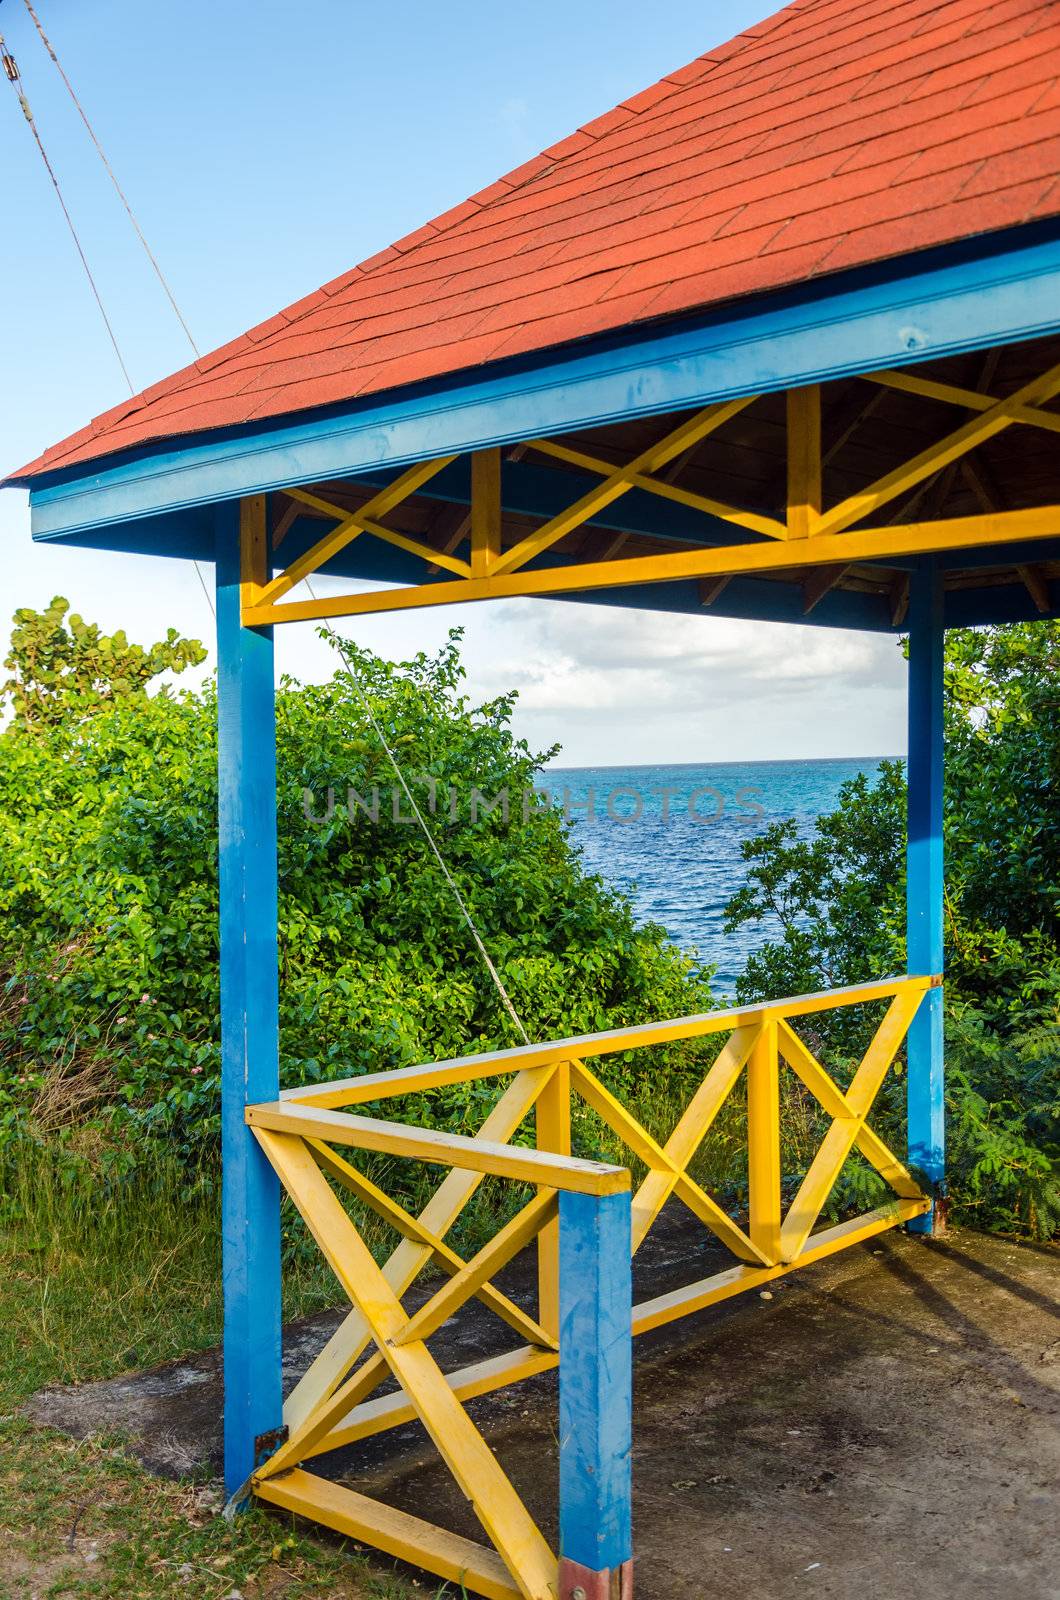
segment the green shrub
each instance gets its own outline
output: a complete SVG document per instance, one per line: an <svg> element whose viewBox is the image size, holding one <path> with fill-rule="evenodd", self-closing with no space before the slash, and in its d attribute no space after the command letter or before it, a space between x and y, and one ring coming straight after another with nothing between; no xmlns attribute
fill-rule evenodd
<svg viewBox="0 0 1060 1600"><path fill-rule="evenodd" d="M124 638L95 642L87 663L60 642L65 601L41 615L20 611L13 655L15 715L0 740L0 1136L53 1134L122 1168L152 1139L195 1166L217 1139L219 1088L215 690L148 693L152 675L200 658L200 649L175 637L127 664ZM285 1086L519 1043L421 830L394 818L392 770L344 666L322 686L284 681L277 696L281 1073ZM668 942L663 929L636 926L628 899L585 871L554 808L521 804L551 752L534 753L511 733L512 695L475 707L464 695L456 633L438 654L395 665L349 646L347 653L374 714L398 756L529 1033L541 1039L701 1009L709 1002L707 983ZM469 1085L435 1096L423 1111L449 1128L476 1126L491 1086ZM379 789L379 825L337 804L325 821L329 786L341 803L349 786L367 800ZM508 786L510 810L469 815L472 786L489 799ZM75 641L92 631L72 617L68 631ZM457 797L456 820L449 818L446 784Z"/></svg>
<svg viewBox="0 0 1060 1600"><path fill-rule="evenodd" d="M948 1175L956 1215L980 1226L1048 1235L1060 1221L1060 781L1060 624L1044 622L1000 628L951 631L946 642L945 906ZM726 909L730 930L774 912L783 930L751 958L737 988L742 1000L827 988L905 970L905 777L901 762L883 762L873 780L863 775L845 785L835 811L819 818L812 839L800 839L793 823L781 822L743 845L748 880ZM822 1045L838 1061L865 1047L869 1020L852 1009L822 1019ZM880 1108L897 1149L903 1137L901 1102L895 1095Z"/></svg>

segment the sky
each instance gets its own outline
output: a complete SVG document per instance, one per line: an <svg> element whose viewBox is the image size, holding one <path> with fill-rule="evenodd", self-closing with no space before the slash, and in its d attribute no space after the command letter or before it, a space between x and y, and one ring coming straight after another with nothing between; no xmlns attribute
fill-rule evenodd
<svg viewBox="0 0 1060 1600"><path fill-rule="evenodd" d="M491 0L407 0L384 8L357 0L224 0L41 0L35 5L202 350L211 349L365 258L633 93L769 13L771 0L658 0L539 0L532 13ZM583 765L896 754L904 750L905 672L894 639L845 632L522 600L343 622L361 642L396 659L438 645L452 625L464 628L469 693L479 698L518 688L517 731L539 749L562 743L564 764ZM9 471L121 399L126 387L16 96L0 81L0 467ZM21 0L0 0L0 24L81 235L136 389L185 364L190 352ZM4 642L15 606L42 606L58 592L87 618L146 643L173 626L212 645L212 620L195 569L186 563L31 545L25 495L0 493L0 620ZM331 652L308 623L277 628L277 669L310 680L331 672Z"/></svg>

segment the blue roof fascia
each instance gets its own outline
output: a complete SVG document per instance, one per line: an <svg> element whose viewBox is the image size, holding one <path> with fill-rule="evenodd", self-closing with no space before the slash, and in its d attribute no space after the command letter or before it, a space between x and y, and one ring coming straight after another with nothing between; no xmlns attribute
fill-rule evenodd
<svg viewBox="0 0 1060 1600"><path fill-rule="evenodd" d="M68 538L90 529L115 528L114 545L93 539L101 548L129 548L120 524L294 484L362 473L419 459L693 407L716 399L776 390L1036 337L1060 330L1060 220L999 232L830 277L777 294L757 296L696 317L649 325L456 374L444 380L370 397L363 402L145 447L90 470L76 469L37 480L31 492L32 528L36 539Z"/></svg>

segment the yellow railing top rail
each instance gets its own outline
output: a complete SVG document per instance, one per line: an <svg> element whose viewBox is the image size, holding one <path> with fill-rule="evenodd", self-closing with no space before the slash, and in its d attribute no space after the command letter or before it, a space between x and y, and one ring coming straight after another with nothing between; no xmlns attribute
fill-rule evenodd
<svg viewBox="0 0 1060 1600"><path fill-rule="evenodd" d="M279 1100L286 1106L329 1108L372 1102L391 1097L569 1061L573 1057L595 1057L729 1031L742 1026L813 1014L832 1009L891 998L899 993L921 991L941 985L941 975L900 975L841 988L680 1018L634 1025L576 1037L399 1068L283 1091Z"/></svg>
<svg viewBox="0 0 1060 1600"><path fill-rule="evenodd" d="M443 1132L409 1124L383 1121L336 1111L283 1102L271 1102L248 1106L245 1114L248 1125L256 1128L439 1164L451 1168L488 1173L557 1190L603 1195L628 1190L631 1185L630 1172L623 1167L502 1143Z"/></svg>

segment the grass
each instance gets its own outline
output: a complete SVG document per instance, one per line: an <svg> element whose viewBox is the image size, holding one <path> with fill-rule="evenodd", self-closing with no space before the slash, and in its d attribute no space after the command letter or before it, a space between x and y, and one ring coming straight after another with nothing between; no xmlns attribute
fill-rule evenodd
<svg viewBox="0 0 1060 1600"><path fill-rule="evenodd" d="M431 1585L406 1578L359 1551L262 1509L249 1511L229 1526L219 1515L223 1497L218 1484L168 1481L146 1474L115 1436L79 1442L31 1425L19 1415L22 1403L41 1386L96 1379L168 1359L217 1342L220 1336L219 1233L216 1199L165 1168L114 1189L63 1173L52 1161L38 1159L6 1165L0 1209L0 1541L0 1600L44 1600L48 1597L171 1600L225 1600L234 1594L266 1600L424 1600ZM293 1240L287 1274L288 1312L293 1315L335 1301L333 1283Z"/></svg>
<svg viewBox="0 0 1060 1600"><path fill-rule="evenodd" d="M219 1516L222 1494L218 1484L164 1481L146 1474L116 1437L78 1442L30 1425L19 1412L23 1402L41 1387L110 1377L215 1345L221 1336L219 1215L213 1181L196 1182L174 1165L142 1168L130 1179L107 1181L97 1162L66 1163L23 1146L23 1156L0 1167L0 1492L0 1530L6 1549L0 1568L0 1600L43 1600L50 1596L203 1600L345 1597L356 1600L426 1600L431 1583L403 1576L377 1558L260 1508L228 1524ZM740 1089L729 1099L692 1167L694 1175L740 1213L746 1197L746 1109ZM689 1059L682 1071L641 1076L613 1085L638 1119L664 1141L709 1061ZM285 1213L285 1313L289 1318L331 1306L337 1299L335 1282L296 1216ZM451 1235L456 1248L472 1254L526 1197L520 1187L486 1180ZM822 1131L820 1111L789 1084L783 1164L788 1175L803 1172ZM580 1153L628 1163L629 1153L589 1109L581 1105L575 1119L575 1143ZM424 1169L384 1162L372 1175L414 1211L425 1200L430 1179ZM393 1241L373 1216L358 1213L357 1223L378 1257Z"/></svg>

